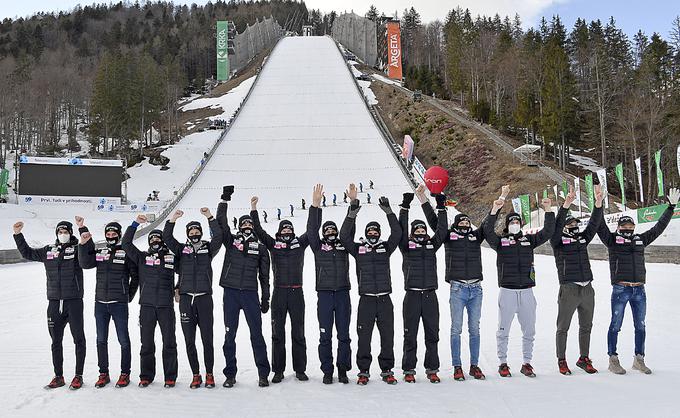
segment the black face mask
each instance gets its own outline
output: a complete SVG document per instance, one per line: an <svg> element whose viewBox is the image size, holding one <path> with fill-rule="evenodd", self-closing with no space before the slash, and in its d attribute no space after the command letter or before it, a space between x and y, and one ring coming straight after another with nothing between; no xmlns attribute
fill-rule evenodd
<svg viewBox="0 0 680 418"><path fill-rule="evenodd" d="M109 246L114 246L118 243L118 239L117 237L115 238L106 238L106 241Z"/></svg>
<svg viewBox="0 0 680 418"><path fill-rule="evenodd" d="M379 236L368 236L366 239L369 244L373 245L377 244L380 238Z"/></svg>
<svg viewBox="0 0 680 418"><path fill-rule="evenodd" d="M200 242L202 237L201 235L193 235L188 237L191 243L196 244Z"/></svg>
<svg viewBox="0 0 680 418"><path fill-rule="evenodd" d="M574 227L566 227L568 234L572 235L576 235L579 233L580 229L578 226L574 226Z"/></svg>
<svg viewBox="0 0 680 418"><path fill-rule="evenodd" d="M161 243L152 243L151 245L150 243L150 248L151 252L155 252L159 251L161 247Z"/></svg>
<svg viewBox="0 0 680 418"><path fill-rule="evenodd" d="M422 243L426 241L428 237L427 235L414 235L413 238L415 242Z"/></svg>
<svg viewBox="0 0 680 418"><path fill-rule="evenodd" d="M324 236L325 240L329 242L335 242L337 239L337 234L329 234Z"/></svg>
<svg viewBox="0 0 680 418"><path fill-rule="evenodd" d="M634 234L634 230L630 230L624 229L626 230L620 230L619 233L621 235L628 238L632 237Z"/></svg>
<svg viewBox="0 0 680 418"><path fill-rule="evenodd" d="M293 240L294 236L294 234L292 233L283 233L279 235L284 242L289 242Z"/></svg>
<svg viewBox="0 0 680 418"><path fill-rule="evenodd" d="M467 226L459 226L455 228L456 230L462 234L466 234L470 232L472 229L471 227Z"/></svg>

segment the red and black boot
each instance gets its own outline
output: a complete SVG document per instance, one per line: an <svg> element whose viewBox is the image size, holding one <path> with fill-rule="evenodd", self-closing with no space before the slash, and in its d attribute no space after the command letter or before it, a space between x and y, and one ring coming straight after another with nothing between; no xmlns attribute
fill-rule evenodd
<svg viewBox="0 0 680 418"><path fill-rule="evenodd" d="M69 387L72 390L77 390L81 388L83 384L82 376L80 375L75 375Z"/></svg>
<svg viewBox="0 0 680 418"><path fill-rule="evenodd" d="M362 372L358 374L357 384L363 386L367 385L369 381L369 376L367 372Z"/></svg>
<svg viewBox="0 0 680 418"><path fill-rule="evenodd" d="M500 376L503 377L510 377L512 376L510 370L510 369L507 364L508 363L503 363L499 366L498 371Z"/></svg>
<svg viewBox="0 0 680 418"><path fill-rule="evenodd" d="M63 376L55 376L48 385L45 386L45 389L54 389L65 386L65 382Z"/></svg>
<svg viewBox="0 0 680 418"><path fill-rule="evenodd" d="M200 374L195 374L194 373L193 378L189 388L194 389L201 387L202 383L202 378Z"/></svg>
<svg viewBox="0 0 680 418"><path fill-rule="evenodd" d="M108 373L100 373L98 379L95 384L95 387L99 388L103 388L104 387L109 383L110 383L110 377Z"/></svg>
<svg viewBox="0 0 680 418"><path fill-rule="evenodd" d="M454 374L453 376L454 380L459 381L464 381L465 379L465 377L461 366L455 366L454 369Z"/></svg>
<svg viewBox="0 0 680 418"><path fill-rule="evenodd" d="M566 359L558 359L558 363L559 371L562 375L571 375L572 373L568 366Z"/></svg>
<svg viewBox="0 0 680 418"><path fill-rule="evenodd" d="M141 379L138 385L141 388L145 388L149 386L151 384L152 380L148 379Z"/></svg>
<svg viewBox="0 0 680 418"><path fill-rule="evenodd" d="M520 370L522 374L528 377L534 378L536 375L534 372L533 368L529 363L525 363L524 365L523 363L521 370Z"/></svg>
<svg viewBox="0 0 680 418"><path fill-rule="evenodd" d="M593 374L598 372L598 370L593 367L591 359L589 357L585 356L586 357L580 357L576 364L577 366L585 371L589 374Z"/></svg>
<svg viewBox="0 0 680 418"><path fill-rule="evenodd" d="M416 383L415 372L416 371L408 371L409 372L405 373L404 380L406 383Z"/></svg>
<svg viewBox="0 0 680 418"><path fill-rule="evenodd" d="M440 383L441 380L440 379L437 374L438 373L432 372L427 374L427 377L431 384L432 383Z"/></svg>
<svg viewBox="0 0 680 418"><path fill-rule="evenodd" d="M166 379L164 385L165 388L174 388L176 384L176 381L171 379Z"/></svg>
<svg viewBox="0 0 680 418"><path fill-rule="evenodd" d="M118 380L116 384L116 388L123 388L128 386L130 382L130 378L128 373L121 373Z"/></svg>
<svg viewBox="0 0 680 418"><path fill-rule="evenodd" d="M391 371L389 372L385 372L385 374L383 374L382 379L384 382L390 385L395 385L399 382L398 381L394 376L392 372Z"/></svg>
<svg viewBox="0 0 680 418"><path fill-rule="evenodd" d="M477 365L472 365L470 366L470 370L469 372L470 376L477 380L485 380L485 376L481 370Z"/></svg>
<svg viewBox="0 0 680 418"><path fill-rule="evenodd" d="M207 373L206 376L205 387L208 388L213 388L215 387L215 383L214 376L212 373Z"/></svg>

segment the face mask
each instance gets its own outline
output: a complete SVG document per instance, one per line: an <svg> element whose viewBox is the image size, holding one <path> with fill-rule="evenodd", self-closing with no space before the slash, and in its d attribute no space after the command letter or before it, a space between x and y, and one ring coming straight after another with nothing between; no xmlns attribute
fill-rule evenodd
<svg viewBox="0 0 680 418"><path fill-rule="evenodd" d="M508 226L508 231L509 233L514 235L519 233L521 229L520 225L518 224L512 224Z"/></svg>
<svg viewBox="0 0 680 418"><path fill-rule="evenodd" d="M578 226L573 226L575 227L567 227L566 229L569 235L574 235L578 234L580 230Z"/></svg>
<svg viewBox="0 0 680 418"><path fill-rule="evenodd" d="M191 243L196 244L200 242L202 237L200 236L202 235L193 235L188 237Z"/></svg>
<svg viewBox="0 0 680 418"><path fill-rule="evenodd" d="M159 241L154 241L150 243L150 249L155 252L156 251L158 251L161 247L161 242Z"/></svg>
<svg viewBox="0 0 680 418"><path fill-rule="evenodd" d="M61 233L59 234L58 235L58 240L61 244L65 244L69 242L71 238L70 234L66 233Z"/></svg>
<svg viewBox="0 0 680 418"><path fill-rule="evenodd" d="M282 233L284 234L280 234L281 239L285 242L289 242L293 239L294 235L293 233Z"/></svg>
<svg viewBox="0 0 680 418"><path fill-rule="evenodd" d="M421 243L427 240L427 235L414 235L414 241L419 242L417 243Z"/></svg>
<svg viewBox="0 0 680 418"><path fill-rule="evenodd" d="M332 242L336 241L337 237L337 234L329 234L325 236L325 238L328 242Z"/></svg>
<svg viewBox="0 0 680 418"><path fill-rule="evenodd" d="M372 245L374 245L379 242L379 237L377 236L369 236L365 239Z"/></svg>
<svg viewBox="0 0 680 418"><path fill-rule="evenodd" d="M106 238L106 241L108 245L113 246L117 244L118 242L118 238Z"/></svg>
<svg viewBox="0 0 680 418"><path fill-rule="evenodd" d="M634 233L634 230L624 229L623 229L619 231L619 234L625 237L632 237Z"/></svg>
<svg viewBox="0 0 680 418"><path fill-rule="evenodd" d="M471 231L471 227L467 226L463 227L457 227L457 229L460 233L465 234L469 233Z"/></svg>

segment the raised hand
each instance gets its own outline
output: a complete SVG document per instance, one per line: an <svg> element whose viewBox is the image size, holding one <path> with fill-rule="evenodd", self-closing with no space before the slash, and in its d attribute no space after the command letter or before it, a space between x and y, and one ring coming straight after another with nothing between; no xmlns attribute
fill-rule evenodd
<svg viewBox="0 0 680 418"><path fill-rule="evenodd" d="M576 199L576 194L574 188L570 184L568 193L565 197L565 200L563 204L563 208L568 209Z"/></svg>
<svg viewBox="0 0 680 418"><path fill-rule="evenodd" d="M541 202L541 204L546 212L551 212L552 210L552 203L550 198L543 198Z"/></svg>
<svg viewBox="0 0 680 418"><path fill-rule="evenodd" d="M358 192L356 187L354 183L351 183L346 191L348 198L350 198L350 200L354 200L357 199Z"/></svg>
<svg viewBox="0 0 680 418"><path fill-rule="evenodd" d="M677 205L678 202L680 197L680 190L677 188L670 188L668 196L668 200L671 205Z"/></svg>
<svg viewBox="0 0 680 418"><path fill-rule="evenodd" d="M257 203L259 202L259 198L257 196L253 196L250 201L251 203L251 210L257 210Z"/></svg>
<svg viewBox="0 0 680 418"><path fill-rule="evenodd" d="M13 226L13 231L15 235L19 234L21 233L24 226L24 223L21 221L17 221Z"/></svg>
<svg viewBox="0 0 680 418"><path fill-rule="evenodd" d="M494 200L491 212L492 214L496 214L504 205L505 204L505 200L501 199Z"/></svg>
<svg viewBox="0 0 680 418"><path fill-rule="evenodd" d="M600 184L598 184L594 186L595 204L596 207L602 207L602 203L604 199L604 194L602 188Z"/></svg>
<svg viewBox="0 0 680 418"><path fill-rule="evenodd" d="M223 192L220 198L224 201L230 201L232 195L234 191L234 187L233 185L229 185L227 186L223 186Z"/></svg>
<svg viewBox="0 0 680 418"><path fill-rule="evenodd" d="M174 223L177 219L181 218L184 214L185 213L181 210L177 209L172 215L170 220Z"/></svg>
<svg viewBox="0 0 680 418"><path fill-rule="evenodd" d="M84 218L80 216L75 216L75 222L78 228L82 228L84 225Z"/></svg>
<svg viewBox="0 0 680 418"><path fill-rule="evenodd" d="M200 213L206 217L207 218L213 217L212 216L210 209L206 207L204 207L200 209Z"/></svg>
<svg viewBox="0 0 680 418"><path fill-rule="evenodd" d="M426 203L428 200L426 193L427 189L425 185L421 184L417 187L416 191L416 195L418 198L421 204Z"/></svg>
<svg viewBox="0 0 680 418"><path fill-rule="evenodd" d="M379 208L382 210L387 214L393 213L392 212L388 198L384 196L383 196L379 198Z"/></svg>
<svg viewBox="0 0 680 418"><path fill-rule="evenodd" d="M80 236L81 238L80 243L81 245L84 244L91 239L91 233L89 232L85 232Z"/></svg>
<svg viewBox="0 0 680 418"><path fill-rule="evenodd" d="M136 218L136 222L141 225L147 223L147 219L146 215L142 214L138 214Z"/></svg>
<svg viewBox="0 0 680 418"><path fill-rule="evenodd" d="M414 197L414 193L404 193L403 196L402 202L399 206L405 209L409 209L410 208L410 204L412 201Z"/></svg>
<svg viewBox="0 0 680 418"><path fill-rule="evenodd" d="M316 184L313 190L312 202L312 206L319 208L323 197L323 185L321 184Z"/></svg>

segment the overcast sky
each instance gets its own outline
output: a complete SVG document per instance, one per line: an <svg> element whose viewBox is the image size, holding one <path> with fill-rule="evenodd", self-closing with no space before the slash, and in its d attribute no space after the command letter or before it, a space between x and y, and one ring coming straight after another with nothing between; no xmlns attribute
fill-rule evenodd
<svg viewBox="0 0 680 418"><path fill-rule="evenodd" d="M373 3L379 10L387 15L393 15L396 11L400 16L404 9L415 5L425 23L436 19L444 20L448 11L457 6L468 8L475 14L483 14L492 15L496 13L513 16L517 12L521 17L525 27L536 25L542 16L549 18L556 13L562 16L567 28L571 28L577 17L583 17L589 20L597 19L608 20L610 15L614 15L618 25L631 35L641 29L648 33L658 32L667 39L673 18L680 13L680 2L674 0L491 0L306 0L306 6L327 12L332 10L353 12L363 15L367 9L367 4ZM0 0L2 4L0 8L0 18L26 16L39 11L71 10L76 4L91 4L92 1L58 0ZM205 4L209 0L197 0L191 1L175 0L174 4Z"/></svg>

